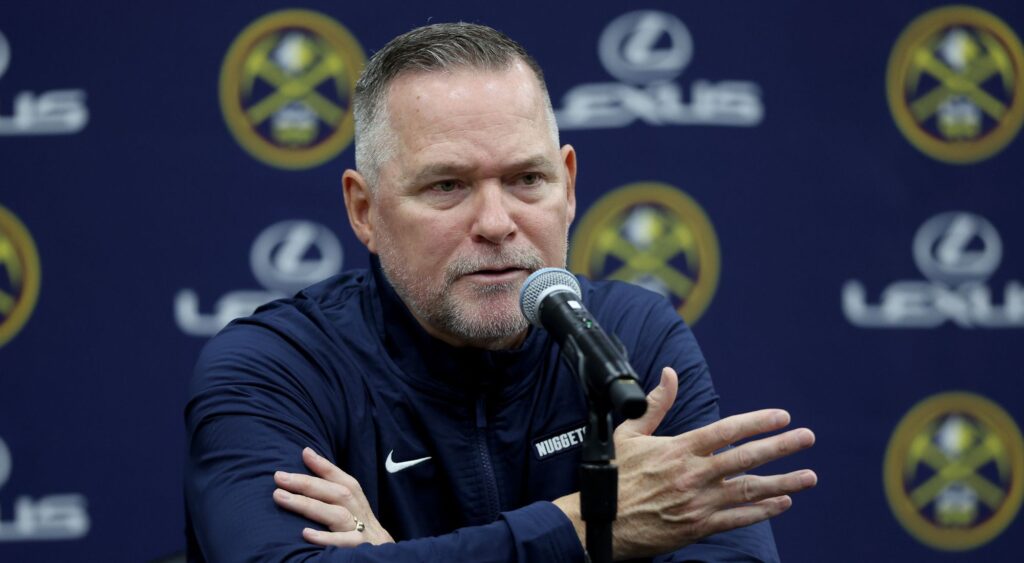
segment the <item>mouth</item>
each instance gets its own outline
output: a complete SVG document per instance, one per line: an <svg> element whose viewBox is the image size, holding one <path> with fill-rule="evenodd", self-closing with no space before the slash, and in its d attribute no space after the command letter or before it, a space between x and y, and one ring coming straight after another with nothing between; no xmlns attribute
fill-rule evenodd
<svg viewBox="0 0 1024 563"><path fill-rule="evenodd" d="M464 275L463 277L479 283L505 283L518 280L529 274L529 270L524 268L514 267L497 267L477 270Z"/></svg>

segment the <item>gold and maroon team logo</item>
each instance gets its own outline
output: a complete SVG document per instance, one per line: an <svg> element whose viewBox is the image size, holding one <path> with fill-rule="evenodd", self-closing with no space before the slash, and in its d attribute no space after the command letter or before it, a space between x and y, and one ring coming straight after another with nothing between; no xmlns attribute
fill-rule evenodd
<svg viewBox="0 0 1024 563"><path fill-rule="evenodd" d="M993 14L974 7L958 5L934 9L918 17L905 29L892 50L887 69L887 97L896 125L913 145L932 158L951 163L965 164L984 160L1000 151L1015 138L1024 120L1024 53L1020 40L1010 27Z"/></svg>
<svg viewBox="0 0 1024 563"><path fill-rule="evenodd" d="M720 269L720 257L717 236L703 209L689 196L673 186L656 182L642 182L623 186L607 194L592 206L581 220L572 237L569 268L592 279L612 279L634 283L667 296L687 323L694 324L708 307L717 287Z"/></svg>
<svg viewBox="0 0 1024 563"><path fill-rule="evenodd" d="M365 55L359 43L345 27L327 16L313 11L293 9L267 14L244 29L231 45L222 66L219 91L221 107L230 131L242 147L259 160L276 167L287 169L304 169L319 165L337 156L351 143L354 131L353 96L356 81L365 64Z"/></svg>
<svg viewBox="0 0 1024 563"><path fill-rule="evenodd" d="M991 541L1006 529L1018 514L1024 494L1024 440L1016 423L1006 411L989 399L968 392L950 392L929 397L912 408L898 424L886 450L883 473L885 493L896 519L913 536L924 544L939 550L964 551L979 547Z"/></svg>
<svg viewBox="0 0 1024 563"><path fill-rule="evenodd" d="M40 288L41 270L36 246L28 230L18 218L4 207L0 205L0 348L4 347L27 323L35 307Z"/></svg>

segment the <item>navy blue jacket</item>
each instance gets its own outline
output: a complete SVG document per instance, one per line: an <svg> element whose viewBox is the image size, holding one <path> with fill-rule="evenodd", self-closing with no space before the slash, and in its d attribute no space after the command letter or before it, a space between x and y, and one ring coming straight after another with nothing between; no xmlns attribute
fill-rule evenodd
<svg viewBox="0 0 1024 563"><path fill-rule="evenodd" d="M549 501L578 490L579 440L588 410L579 383L545 331L533 329L518 350L491 351L451 347L425 334L374 264L371 271L351 271L304 290L294 298L263 305L253 316L233 322L207 345L198 361L185 414L188 439L185 484L189 561L474 561L583 561L583 550L567 517ZM656 434L675 435L718 420L717 400L706 365L692 333L663 297L624 283L581 281L585 304L603 327L621 338L646 391L656 387L663 366L673 366L680 375L679 397ZM398 543L342 549L309 545L300 536L302 527L322 527L276 506L272 499L274 470L308 473L299 454L308 445L358 479L377 517ZM688 561L776 561L777 553L768 523L716 535L657 560ZM391 474L385 468L389 455L396 463L430 456L428 460Z"/></svg>

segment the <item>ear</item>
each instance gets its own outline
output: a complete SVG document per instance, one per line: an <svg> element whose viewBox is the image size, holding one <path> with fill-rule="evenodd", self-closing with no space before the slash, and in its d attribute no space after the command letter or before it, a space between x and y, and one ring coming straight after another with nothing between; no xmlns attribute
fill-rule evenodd
<svg viewBox="0 0 1024 563"><path fill-rule="evenodd" d="M574 148L567 144L562 147L561 152L562 159L566 175L566 193L568 209L568 219L567 223L571 224L575 217L576 205L575 187L577 171L577 160Z"/></svg>
<svg viewBox="0 0 1024 563"><path fill-rule="evenodd" d="M350 224L356 236L367 248L370 252L376 254L376 250L372 218L372 212L373 199L368 186L363 176L355 170L348 169L343 173L342 180L344 199Z"/></svg>

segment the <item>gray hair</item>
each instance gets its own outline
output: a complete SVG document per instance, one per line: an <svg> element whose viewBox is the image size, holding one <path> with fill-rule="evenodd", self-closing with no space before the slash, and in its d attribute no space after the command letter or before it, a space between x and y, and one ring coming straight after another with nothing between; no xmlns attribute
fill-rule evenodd
<svg viewBox="0 0 1024 563"><path fill-rule="evenodd" d="M414 29L393 39L371 57L357 82L354 95L355 149L356 167L366 180L370 190L374 191L379 180L379 169L392 154L394 149L386 104L386 98L391 83L400 75L407 72L434 72L468 68L489 71L509 70L516 61L522 61L531 69L537 79L546 104L547 117L555 146L559 145L557 124L541 68L521 45L495 29L482 25L459 22L434 24Z"/></svg>

